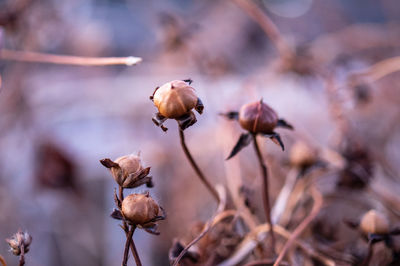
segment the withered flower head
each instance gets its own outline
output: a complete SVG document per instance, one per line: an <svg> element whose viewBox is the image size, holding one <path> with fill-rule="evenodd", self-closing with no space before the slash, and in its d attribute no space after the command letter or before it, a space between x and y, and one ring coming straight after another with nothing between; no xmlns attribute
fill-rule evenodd
<svg viewBox="0 0 400 266"><path fill-rule="evenodd" d="M152 181L150 176L148 176L150 171L150 167L144 168L141 163L140 157L133 154L122 156L113 161L107 158L100 160L101 164L107 168L109 168L114 179L118 184L120 186L124 188L134 188L139 186L145 184L149 187L153 186L152 185Z"/></svg>
<svg viewBox="0 0 400 266"><path fill-rule="evenodd" d="M144 227L153 226L155 221L163 219L162 210L160 206L150 197L148 193L144 194L132 194L126 197L122 202L122 214L125 219L132 224L137 225Z"/></svg>
<svg viewBox="0 0 400 266"><path fill-rule="evenodd" d="M29 251L29 247L32 241L32 237L26 232L23 232L20 230L10 238L5 240L10 245L10 250L14 255L19 256L21 253L22 248L25 254Z"/></svg>
<svg viewBox="0 0 400 266"><path fill-rule="evenodd" d="M388 234L390 230L389 225L389 223L386 217L382 214L374 210L371 210L366 213L365 213L361 219L359 227L361 230L365 235L372 234Z"/></svg>
<svg viewBox="0 0 400 266"><path fill-rule="evenodd" d="M233 120L238 120L242 128L249 132L247 133L243 133L227 159L231 158L235 155L243 148L247 146L251 142L252 136L259 134L268 137L275 143L281 146L284 150L284 146L279 134L273 131L277 127L283 127L289 129L293 129L293 127L284 120L279 118L276 112L270 107L262 100L255 102L247 104L241 107L240 112L233 111L223 114L226 118Z"/></svg>
<svg viewBox="0 0 400 266"><path fill-rule="evenodd" d="M297 141L292 147L290 153L290 162L293 166L297 167L302 168L308 167L314 164L317 160L317 151L309 145L306 143L302 141Z"/></svg>
<svg viewBox="0 0 400 266"><path fill-rule="evenodd" d="M239 112L239 122L242 128L252 133L257 133L268 134L272 133L277 125L279 119L277 113L271 108L261 100L256 102L250 103L242 106Z"/></svg>
<svg viewBox="0 0 400 266"><path fill-rule="evenodd" d="M175 80L165 84L160 87L157 87L153 94L150 98L158 109L158 113L152 119L154 123L165 131L168 129L162 125L167 119L176 119L181 129L183 130L192 125L197 121L195 116L192 110L195 109L200 114L202 114L204 107L201 101L196 94L194 88L190 86L191 80Z"/></svg>

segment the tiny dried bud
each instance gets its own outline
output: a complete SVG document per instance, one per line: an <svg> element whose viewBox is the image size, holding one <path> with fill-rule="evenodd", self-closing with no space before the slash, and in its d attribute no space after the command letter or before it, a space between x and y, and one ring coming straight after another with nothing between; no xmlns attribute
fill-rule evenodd
<svg viewBox="0 0 400 266"><path fill-rule="evenodd" d="M167 118L175 119L181 117L186 114L198 105L198 98L193 87L192 87L185 82L180 80L174 80L163 85L156 90L153 96L154 105L158 108L160 114Z"/></svg>
<svg viewBox="0 0 400 266"><path fill-rule="evenodd" d="M122 180L125 180L129 175L141 170L142 168L141 161L139 157L135 155L131 154L129 155L122 156L118 158L114 161L114 162L118 164L120 169L116 168L118 167L113 167L111 168L111 172L115 180L117 180L118 176L122 174Z"/></svg>
<svg viewBox="0 0 400 266"><path fill-rule="evenodd" d="M145 184L151 185L151 179L148 175L150 171L150 167L143 168L140 158L136 155L130 154L118 158L114 161L108 159L104 159L100 160L101 164L111 170L111 173L116 182L122 187L127 188L133 188Z"/></svg>
<svg viewBox="0 0 400 266"><path fill-rule="evenodd" d="M277 124L279 119L277 113L271 108L261 100L256 102L250 103L242 106L239 112L239 122L242 128L252 133L259 133L268 134L272 133Z"/></svg>
<svg viewBox="0 0 400 266"><path fill-rule="evenodd" d="M316 162L317 158L317 154L316 150L309 146L309 145L302 141L297 141L292 147L290 153L290 161L292 165L298 167L302 168L307 167L312 165Z"/></svg>
<svg viewBox="0 0 400 266"><path fill-rule="evenodd" d="M160 208L158 204L147 194L131 194L124 199L122 203L122 214L124 218L133 224L138 225L142 225L153 221L157 217L158 217L160 212Z"/></svg>
<svg viewBox="0 0 400 266"><path fill-rule="evenodd" d="M385 234L389 233L389 223L386 217L382 214L374 210L371 210L366 213L365 213L361 219L360 226L361 231L366 235L371 234Z"/></svg>
<svg viewBox="0 0 400 266"><path fill-rule="evenodd" d="M10 250L13 254L17 256L21 254L21 250L22 248L24 249L24 253L26 253L29 251L29 247L32 241L32 237L26 232L18 231L17 233L13 235L10 239L6 239L6 241L9 245L10 246Z"/></svg>

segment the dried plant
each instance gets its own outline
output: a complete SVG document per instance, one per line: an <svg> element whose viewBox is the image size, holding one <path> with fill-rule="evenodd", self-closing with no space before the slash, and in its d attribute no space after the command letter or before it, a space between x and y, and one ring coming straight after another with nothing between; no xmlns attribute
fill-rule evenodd
<svg viewBox="0 0 400 266"><path fill-rule="evenodd" d="M5 240L10 245L10 250L15 256L19 256L19 264L20 266L25 265L25 254L29 252L29 249L32 242L32 237L27 232L23 232L20 230L10 238Z"/></svg>
<svg viewBox="0 0 400 266"><path fill-rule="evenodd" d="M156 88L153 94L150 98L154 103L158 110L152 120L157 126L160 126L163 131L167 131L167 128L162 124L168 119L173 119L177 121L179 128L179 133L181 145L183 150L191 165L200 179L217 201L219 201L218 193L207 179L196 163L187 146L185 141L184 130L196 123L197 120L192 110L193 108L200 114L202 114L204 107L203 103L197 96L193 87L190 86L192 82L191 78L186 80L175 80Z"/></svg>
<svg viewBox="0 0 400 266"><path fill-rule="evenodd" d="M247 104L241 107L240 111L231 111L222 115L229 119L234 120L238 120L242 128L248 131L247 133L242 133L239 139L227 159L229 159L236 155L239 151L248 145L253 142L254 147L260 166L261 173L263 178L263 188L264 210L268 223L272 225L271 214L271 209L269 195L269 190L267 166L264 162L256 137L260 135L271 138L270 139L275 143L281 146L282 150L284 150L284 145L278 133L274 132L275 127L282 127L290 129L294 128L283 119L279 119L277 113L270 107L261 100L260 101ZM273 229L271 225L270 229L271 243L271 253L275 255L275 239Z"/></svg>
<svg viewBox="0 0 400 266"><path fill-rule="evenodd" d="M144 185L151 187L153 186L152 177L148 175L151 167L143 168L139 155L130 154L118 158L114 161L108 158L100 160L101 164L110 170L112 176L118 185L119 191L118 195L114 190L114 199L117 208L111 213L111 217L122 221L121 227L124 231L127 237L122 264L123 266L127 266L129 247L135 260L137 266L143 265L142 264L133 239L133 235L136 228L143 229L150 234L159 235L156 222L165 219L165 214L162 208L150 197L148 192L144 194L131 194L125 198L124 193L124 188L132 189Z"/></svg>

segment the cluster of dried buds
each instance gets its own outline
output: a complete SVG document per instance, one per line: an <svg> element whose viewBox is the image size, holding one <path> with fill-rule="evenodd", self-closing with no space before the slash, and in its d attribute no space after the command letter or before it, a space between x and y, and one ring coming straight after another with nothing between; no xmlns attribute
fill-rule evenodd
<svg viewBox="0 0 400 266"><path fill-rule="evenodd" d="M393 236L400 235L400 228L395 228L391 227L389 222L386 216L379 212L375 210L370 210L363 215L358 221L352 221L346 220L345 223L351 228L359 231L365 240L369 242L370 251L369 254L365 260L364 265L368 265L369 260L372 253L372 248L375 243L382 242L386 245L386 247L392 250L394 255L396 253L393 238Z"/></svg>
<svg viewBox="0 0 400 266"><path fill-rule="evenodd" d="M204 107L202 102L195 93L195 89L190 86L193 81L189 79L187 80L176 80L166 83L160 87L156 88L153 94L150 98L158 110L152 120L157 126L160 126L163 131L167 131L167 128L162 124L168 119L175 119L178 123L181 130L183 130L193 125L197 120L195 115L192 110L195 109L200 114L202 114Z"/></svg>
<svg viewBox="0 0 400 266"><path fill-rule="evenodd" d="M148 187L152 187L153 185L151 176L148 176L150 171L150 167L144 168L141 163L140 157L138 155L130 154L118 158L114 161L108 158L100 160L101 164L107 168L109 168L114 179L120 187L125 188L135 188L144 184Z"/></svg>
<svg viewBox="0 0 400 266"><path fill-rule="evenodd" d="M279 118L276 112L261 100L259 101L247 104L241 107L240 112L232 111L222 114L230 120L238 120L240 125L248 133L242 133L233 149L227 159L229 159L236 155L240 150L250 144L253 136L260 135L271 138L270 139L275 143L281 146L282 150L284 150L284 145L279 134L274 131L276 127L281 127L289 129L293 129L293 127L284 120Z"/></svg>
<svg viewBox="0 0 400 266"><path fill-rule="evenodd" d="M122 220L121 228L126 232L127 239L124 256L123 265L126 265L128 257L128 250L129 246L134 245L132 238L133 233L136 228L140 228L149 233L158 235L157 226L156 222L165 219L165 215L163 210L150 196L148 192L144 194L130 194L125 199L123 190L127 188L131 189L136 188L142 185L149 187L153 187L152 177L149 175L150 171L150 167L143 167L139 156L131 154L117 158L114 162L108 158L100 160L101 164L110 170L112 176L119 187L119 195L114 191L114 198L117 209L113 210L111 217L118 220ZM133 254L139 265L140 260L135 248L131 248Z"/></svg>
<svg viewBox="0 0 400 266"><path fill-rule="evenodd" d="M10 238L6 240L10 247L10 251L15 255L20 257L20 265L24 265L25 261L24 259L24 255L28 252L29 252L30 245L32 241L32 237L27 232L23 232L20 230Z"/></svg>

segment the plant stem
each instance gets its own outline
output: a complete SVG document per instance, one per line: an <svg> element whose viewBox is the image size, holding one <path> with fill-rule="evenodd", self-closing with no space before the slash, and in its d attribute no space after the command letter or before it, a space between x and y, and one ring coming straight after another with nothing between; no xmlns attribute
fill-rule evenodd
<svg viewBox="0 0 400 266"><path fill-rule="evenodd" d="M142 265L135 245L133 238L130 243L130 245L131 253L133 254L137 266L141 266ZM122 227L125 232L127 239L129 235L129 228L125 220L123 220L123 225ZM121 202L124 200L123 187L119 186L119 198ZM132 229L135 230L136 228ZM131 226L134 227L136 226ZM122 211L121 209L120 211Z"/></svg>
<svg viewBox="0 0 400 266"><path fill-rule="evenodd" d="M127 238L124 251L124 255L122 263L122 266L126 266L127 265L129 250L129 246L130 248L132 238L135 228L136 227L132 226L131 227L127 236Z"/></svg>
<svg viewBox="0 0 400 266"><path fill-rule="evenodd" d="M363 266L367 266L371 263L370 262L373 252L373 244L371 238L368 242L368 252L366 257L362 263L361 265Z"/></svg>
<svg viewBox="0 0 400 266"><path fill-rule="evenodd" d="M266 217L267 221L270 225L269 232L271 239L271 252L274 256L275 254L275 239L272 222L271 221L271 211L269 197L269 193L268 176L267 167L264 162L257 142L256 135L257 134L253 134L253 141L255 152L256 150L257 157L259 161L261 173L263 177L263 185L264 189L263 194L264 206L264 210Z"/></svg>
<svg viewBox="0 0 400 266"><path fill-rule="evenodd" d="M189 161L191 165L200 179L217 201L218 203L220 200L218 194L218 193L215 189L208 181L203 174L193 158L186 145L185 140L184 133L182 129L179 129L180 139L181 145L183 149L185 154Z"/></svg>
<svg viewBox="0 0 400 266"><path fill-rule="evenodd" d="M138 253L133 239L132 237L130 245L131 251L134 257L136 265L138 266L142 266L142 264ZM132 226L134 229L132 230L136 230L135 229L135 226Z"/></svg>
<svg viewBox="0 0 400 266"><path fill-rule="evenodd" d="M25 256L24 258L25 254L25 246L23 245L21 245L21 249L20 247L21 251L19 261L19 266L23 266L25 263Z"/></svg>
<svg viewBox="0 0 400 266"><path fill-rule="evenodd" d="M0 50L0 60L7 60L27 62L47 63L56 64L67 65L90 66L122 65L132 66L139 63L143 60L141 58L132 56L128 57L83 57L62 55L58 55L42 53L23 51L17 51L5 49Z"/></svg>

